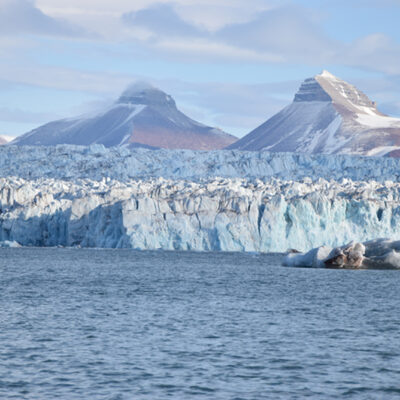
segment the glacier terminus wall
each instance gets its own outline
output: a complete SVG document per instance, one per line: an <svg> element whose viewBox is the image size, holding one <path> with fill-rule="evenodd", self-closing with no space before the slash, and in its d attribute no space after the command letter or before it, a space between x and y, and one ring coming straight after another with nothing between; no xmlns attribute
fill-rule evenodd
<svg viewBox="0 0 400 400"><path fill-rule="evenodd" d="M0 241L16 241L25 246L71 246L145 249L282 252L292 248L303 251L325 244L336 246L352 240L365 241L379 237L400 238L400 163L393 159L340 156L313 156L259 152L222 151L214 152L129 150L122 148L106 150L103 146L85 147L66 146L25 148L10 146L0 149Z"/></svg>
<svg viewBox="0 0 400 400"><path fill-rule="evenodd" d="M0 240L16 241L24 245L35 246L70 246L177 250L272 251L282 252L290 248L304 250L326 243L337 245L354 239L367 240L373 236L386 237L400 237L400 184L396 183L387 186L377 183L356 183L349 181L339 184L321 179L315 183L308 180L301 182L248 180L236 178L215 178L200 183L159 179L148 181L131 181L123 183L105 179L101 181L83 180L75 182L50 179L27 180L1 178L0 183L1 220Z"/></svg>

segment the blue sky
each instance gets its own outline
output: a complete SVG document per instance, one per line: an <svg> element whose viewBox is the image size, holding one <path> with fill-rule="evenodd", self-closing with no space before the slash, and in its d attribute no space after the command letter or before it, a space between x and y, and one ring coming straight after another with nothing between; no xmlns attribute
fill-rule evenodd
<svg viewBox="0 0 400 400"><path fill-rule="evenodd" d="M301 81L326 69L338 76L355 84L377 102L381 111L400 117L400 0L306 0L157 0L0 0L0 134L19 135L51 120L91 112L111 103L127 85L136 80L147 80L173 96L179 108L193 118L240 136L247 133L290 102Z"/></svg>

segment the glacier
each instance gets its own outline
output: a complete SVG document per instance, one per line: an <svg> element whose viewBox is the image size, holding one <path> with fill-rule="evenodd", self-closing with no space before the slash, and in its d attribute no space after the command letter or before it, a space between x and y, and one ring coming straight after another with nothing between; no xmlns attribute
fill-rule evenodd
<svg viewBox="0 0 400 400"><path fill-rule="evenodd" d="M89 146L62 145L52 146L13 146L8 145L0 147L0 177L16 176L26 179L52 178L69 180L84 178L95 180L100 180L105 177L121 181L159 177L170 179L200 180L212 177L240 178L276 178L286 180L296 180L307 178L314 180L319 178L336 180L349 179L356 181L367 181L372 180L380 182L389 181L400 182L400 161L390 157L374 157L293 153L277 153L265 151L220 150L212 151L170 150L150 150L142 148L132 149L126 146L105 148L101 143Z"/></svg>
<svg viewBox="0 0 400 400"><path fill-rule="evenodd" d="M101 145L85 147L63 145L55 147L28 147L6 146L0 148L0 243L16 242L25 246L69 246L174 250L283 252L291 248L304 252L323 245L335 247L352 240L363 242L380 237L400 238L400 161L390 158L356 157L340 155L312 155L285 153L222 151L208 152L107 148Z"/></svg>

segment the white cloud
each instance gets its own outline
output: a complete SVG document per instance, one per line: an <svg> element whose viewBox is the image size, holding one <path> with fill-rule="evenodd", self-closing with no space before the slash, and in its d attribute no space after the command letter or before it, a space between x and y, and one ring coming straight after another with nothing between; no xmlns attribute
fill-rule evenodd
<svg viewBox="0 0 400 400"><path fill-rule="evenodd" d="M69 36L81 36L86 35L86 32L81 28L62 20L55 19L45 14L35 6L33 2L28 0L1 0L0 7L0 34L7 35L30 33L44 35Z"/></svg>
<svg viewBox="0 0 400 400"><path fill-rule="evenodd" d="M117 73L95 72L86 72L74 69L34 65L12 65L0 63L0 75L3 80L24 85L36 86L49 89L55 89L90 93L100 95L116 95L132 80L132 76Z"/></svg>
<svg viewBox="0 0 400 400"><path fill-rule="evenodd" d="M174 2L176 11L182 18L191 23L204 28L211 32L215 32L224 27L231 24L244 23L251 20L260 12L275 8L282 4L282 1L272 0L267 1L263 0L252 0L250 8L248 2L243 0L214 1L210 0L188 2L184 1Z"/></svg>
<svg viewBox="0 0 400 400"><path fill-rule="evenodd" d="M400 44L383 34L377 33L379 34L372 34L359 39L354 42L349 46L344 48L341 52L340 56L340 60L343 64L361 67L380 71L392 75L400 75Z"/></svg>
<svg viewBox="0 0 400 400"><path fill-rule="evenodd" d="M217 37L230 44L234 44L238 47L245 48L249 48L263 52L268 51L276 54L280 54L282 59L296 62L313 59L314 63L330 57L334 54L337 43L329 38L318 25L305 9L298 7L282 7L273 10L265 11L260 13L251 21L241 24L233 24L222 29L217 33Z"/></svg>
<svg viewBox="0 0 400 400"><path fill-rule="evenodd" d="M333 56L336 43L328 38L309 15L302 9L297 7L293 8L285 7L259 12L249 21L241 23L232 23L215 31L210 31L183 19L178 13L175 7L170 4L161 4L137 11L123 14L122 19L126 25L136 29L145 29L149 33L146 39L148 47L160 48L177 53L191 57L195 55L213 57L232 59L237 58L252 61L277 63L302 59L308 60L313 57L314 61Z"/></svg>
<svg viewBox="0 0 400 400"><path fill-rule="evenodd" d="M36 0L37 6L44 12L54 17L67 19L101 35L109 39L125 39L130 36L124 29L120 22L121 15L150 10L164 5L173 9L180 19L198 28L212 32L219 29L228 24L248 21L257 13L277 6L283 2L279 0L252 0L251 7L248 6L248 2L244 0L137 0L60 0Z"/></svg>
<svg viewBox="0 0 400 400"><path fill-rule="evenodd" d="M151 7L137 11L123 14L122 19L128 25L135 27L141 27L147 29L155 35L157 36L178 37L198 37L207 36L208 32L204 31L190 23L183 20L175 11L171 5L167 4L158 4Z"/></svg>
<svg viewBox="0 0 400 400"><path fill-rule="evenodd" d="M161 54L167 58L176 57L181 61L245 60L262 63L300 63L322 67L329 64L339 64L369 69L398 75L400 66L400 44L381 34L374 32L349 44L334 39L324 30L322 17L315 13L311 7L296 6L296 0L252 0L250 8L248 1L240 0L83 0L36 0L36 6L53 17L62 17L96 32L109 41L131 43L132 47L140 45L157 55ZM365 7L376 4L368 0L361 0L350 4L346 7ZM378 6L395 7L400 0L384 0ZM2 0L10 2L27 2L27 0Z"/></svg>
<svg viewBox="0 0 400 400"><path fill-rule="evenodd" d="M179 56L182 61L186 56L186 60L201 59L206 60L225 59L231 61L235 59L242 60L246 59L251 62L272 63L303 63L320 67L329 64L339 64L370 69L394 75L400 73L400 44L380 33L373 33L348 44L332 38L322 29L322 22L308 9L298 6L271 7L266 10L260 10L245 22L234 22L213 31L181 17L178 5L166 4L151 7L124 15L123 19L126 25L147 30L147 36L144 41L149 48L165 50L164 55ZM249 14L245 12L247 19Z"/></svg>
<svg viewBox="0 0 400 400"><path fill-rule="evenodd" d="M252 0L250 8L248 1L242 0L133 0L56 0L36 0L37 6L42 10L52 16L66 17L89 16L101 16L118 17L124 13L133 12L152 7L156 5L169 4L173 4L175 8L181 16L195 24L206 27L212 30L234 22L244 22L260 10L265 10L283 3L281 0Z"/></svg>
<svg viewBox="0 0 400 400"><path fill-rule="evenodd" d="M197 61L202 62L211 58L215 61L227 61L242 60L248 62L255 62L272 63L283 62L284 60L280 54L276 54L264 52L260 52L250 49L237 47L221 42L212 42L202 39L183 40L179 39L171 40L163 40L163 39L151 44L156 48L163 51L168 55L174 57L178 57L188 59L189 56L191 62Z"/></svg>

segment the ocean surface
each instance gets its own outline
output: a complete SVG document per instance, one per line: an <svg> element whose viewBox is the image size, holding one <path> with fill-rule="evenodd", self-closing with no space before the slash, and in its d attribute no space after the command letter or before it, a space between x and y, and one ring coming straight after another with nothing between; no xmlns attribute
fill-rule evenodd
<svg viewBox="0 0 400 400"><path fill-rule="evenodd" d="M0 399L111 399L116 400L135 399L304 399L397 399L400 395L400 271L354 271L288 268L280 266L281 256L231 253L141 252L130 250L36 249L0 249Z"/></svg>

